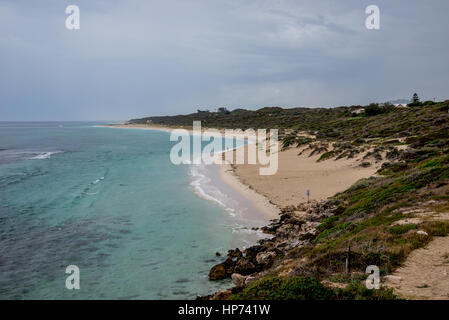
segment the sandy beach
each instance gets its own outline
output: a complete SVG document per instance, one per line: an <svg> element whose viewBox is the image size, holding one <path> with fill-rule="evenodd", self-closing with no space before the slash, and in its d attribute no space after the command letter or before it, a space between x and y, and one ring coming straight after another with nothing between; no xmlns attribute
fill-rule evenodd
<svg viewBox="0 0 449 320"><path fill-rule="evenodd" d="M235 172L230 164L224 164L220 166L220 177L223 182L230 186L240 194L246 198L251 201L255 208L262 214L265 219L269 220L278 218L281 211L280 208L270 201L270 199L263 195L257 192L249 185L242 183L239 177L235 173Z"/></svg>
<svg viewBox="0 0 449 320"><path fill-rule="evenodd" d="M259 165L239 164L232 167L225 164L222 174L224 180L235 187L245 191L240 184L246 185L251 192L245 193L260 205L268 202L281 208L291 205L297 205L302 202L307 202L306 190L310 190L310 201L318 201L334 195L345 190L360 179L372 176L380 168L381 163L374 163L368 168L359 167L363 153L356 158L335 160L331 159L321 162L317 162L320 155L309 156L308 152L298 155L303 150L300 148L294 148L279 152L279 168L276 174L264 176L259 175ZM259 199L252 195L259 194Z"/></svg>

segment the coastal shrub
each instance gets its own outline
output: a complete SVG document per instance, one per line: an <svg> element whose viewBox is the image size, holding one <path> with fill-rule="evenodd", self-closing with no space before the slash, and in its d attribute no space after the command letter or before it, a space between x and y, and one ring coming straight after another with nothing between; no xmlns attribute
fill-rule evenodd
<svg viewBox="0 0 449 320"><path fill-rule="evenodd" d="M420 165L420 168L424 169L427 168L431 168L437 166L439 166L441 163L441 159L437 158L436 158L427 161Z"/></svg>
<svg viewBox="0 0 449 320"><path fill-rule="evenodd" d="M340 231L344 231L352 229L355 225L354 226L352 222L344 222L346 223L338 224L329 229L324 230L323 232L319 234L315 240L315 241L319 241L323 239L329 238L330 235L337 235L342 232Z"/></svg>
<svg viewBox="0 0 449 320"><path fill-rule="evenodd" d="M353 197L352 201L352 205L346 209L344 214L347 215L357 214L359 216L370 212L377 209L382 206L392 201L397 200L403 195L415 189L416 188L412 185L407 184L400 181L395 181L389 184L383 185L373 189L369 189Z"/></svg>
<svg viewBox="0 0 449 320"><path fill-rule="evenodd" d="M295 137L293 136L287 136L283 139L282 144L282 150L286 150L287 149L293 145L295 141Z"/></svg>
<svg viewBox="0 0 449 320"><path fill-rule="evenodd" d="M384 163L381 168L377 173L381 175L383 175L390 176L398 173L402 173L409 168L406 162L396 162L394 163Z"/></svg>
<svg viewBox="0 0 449 320"><path fill-rule="evenodd" d="M403 179L404 183L414 188L421 188L435 182L445 179L449 177L449 167L445 167L435 166L437 167L432 167L412 174Z"/></svg>
<svg viewBox="0 0 449 320"><path fill-rule="evenodd" d="M291 134L289 135L288 135L282 139L282 150L285 150L293 146L294 144L296 147L300 147L309 143L313 142L313 139L308 137L296 136L296 134Z"/></svg>
<svg viewBox="0 0 449 320"><path fill-rule="evenodd" d="M336 273L329 277L329 281L336 283L346 283L351 280L351 278L349 274L343 273Z"/></svg>
<svg viewBox="0 0 449 320"><path fill-rule="evenodd" d="M417 229L419 227L415 224L407 224L405 225L400 225L394 226L389 229L390 233L397 235L403 234L411 230Z"/></svg>
<svg viewBox="0 0 449 320"><path fill-rule="evenodd" d="M371 290L367 288L364 281L355 281L350 283L347 287L343 289L339 289L337 292L337 299L342 300L396 300L400 298L393 292L395 291L391 288L382 287L378 290Z"/></svg>
<svg viewBox="0 0 449 320"><path fill-rule="evenodd" d="M307 137L303 137L299 136L301 137L297 137L296 142L296 147L300 147L304 145L308 144L314 141L312 138Z"/></svg>
<svg viewBox="0 0 449 320"><path fill-rule="evenodd" d="M441 127L437 129L428 133L410 137L406 139L406 143L409 144L413 148L417 148L426 146L429 143L436 140L437 139L447 139L447 133L448 129L447 126L442 126L444 127L439 126Z"/></svg>
<svg viewBox="0 0 449 320"><path fill-rule="evenodd" d="M328 300L336 298L333 290L325 286L315 278L298 276L298 277L287 278L279 277L267 277L252 283L241 292L238 294L231 296L231 299L236 300Z"/></svg>
<svg viewBox="0 0 449 320"><path fill-rule="evenodd" d="M433 222L428 222L423 225L423 228L429 235L434 236L447 236L449 233L449 224L448 222L440 221L431 221Z"/></svg>
<svg viewBox="0 0 449 320"><path fill-rule="evenodd" d="M367 188L377 179L375 178L362 178L352 185L346 192L348 193L352 193L359 190Z"/></svg>
<svg viewBox="0 0 449 320"><path fill-rule="evenodd" d="M335 152L333 151L330 151L323 153L317 161L318 162L324 161L329 159L333 157L335 154Z"/></svg>
<svg viewBox="0 0 449 320"><path fill-rule="evenodd" d="M446 112L446 114L449 110L449 102L446 102L439 107L439 111Z"/></svg>
<svg viewBox="0 0 449 320"><path fill-rule="evenodd" d="M358 272L365 272L366 267L370 265L375 265L386 270L390 270L393 265L398 258L393 256L397 253L389 251L378 252L374 245L371 251L367 251L360 247L360 243L355 243L354 239L338 244L338 240L323 246L322 246L321 250L314 250L309 257L311 257L309 265L313 265L316 269L317 274L324 275L328 275L338 273L345 272L346 260L348 256L348 244L352 244L350 253L351 261L351 270Z"/></svg>
<svg viewBox="0 0 449 320"><path fill-rule="evenodd" d="M331 232L330 229L327 229L322 232L315 238L314 242L318 242L324 239L330 238L329 237Z"/></svg>
<svg viewBox="0 0 449 320"><path fill-rule="evenodd" d="M398 149L394 148L392 149L391 150L387 152L386 157L387 159L391 160L395 159L399 159L401 155L401 153Z"/></svg>
<svg viewBox="0 0 449 320"><path fill-rule="evenodd" d="M317 229L318 231L322 231L326 229L330 229L333 226L334 222L338 220L340 218L336 216L331 216L333 217L329 217L322 220L320 225L318 225Z"/></svg>
<svg viewBox="0 0 449 320"><path fill-rule="evenodd" d="M369 116L373 116L382 114L388 112L388 108L384 108L375 103L373 103L365 107L365 115L369 117Z"/></svg>
<svg viewBox="0 0 449 320"><path fill-rule="evenodd" d="M362 162L360 165L361 167L366 168L371 166L371 163L369 162Z"/></svg>
<svg viewBox="0 0 449 320"><path fill-rule="evenodd" d="M361 138L357 138L350 143L354 145L359 145L367 143L366 142L366 140Z"/></svg>
<svg viewBox="0 0 449 320"><path fill-rule="evenodd" d="M405 258L398 262L402 263L402 260L405 260L406 253L407 254L413 250L417 249L422 248L428 244L431 240L431 237L419 234L415 232L414 233L410 233L404 234L403 238L397 239L396 238L395 244L399 244L403 245L401 247L403 251L405 251L404 257Z"/></svg>

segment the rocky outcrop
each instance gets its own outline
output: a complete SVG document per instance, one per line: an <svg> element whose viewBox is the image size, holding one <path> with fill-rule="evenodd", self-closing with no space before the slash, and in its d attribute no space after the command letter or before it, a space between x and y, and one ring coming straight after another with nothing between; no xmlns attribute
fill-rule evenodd
<svg viewBox="0 0 449 320"><path fill-rule="evenodd" d="M219 264L212 267L212 268L209 273L209 279L212 280L218 280L225 279L227 276L226 269L224 265L223 264Z"/></svg>
<svg viewBox="0 0 449 320"><path fill-rule="evenodd" d="M232 281L235 286L241 286L245 285L246 277L241 275L242 274L234 273L231 276Z"/></svg>
<svg viewBox="0 0 449 320"><path fill-rule="evenodd" d="M259 252L256 256L256 260L259 265L266 266L266 267L272 264L272 261L275 256L276 258L276 253L272 251L268 251L270 252Z"/></svg>
<svg viewBox="0 0 449 320"><path fill-rule="evenodd" d="M305 203L297 206L292 206L284 208L281 213L279 219L272 220L270 224L262 229L265 233L273 235L273 238L260 240L258 244L242 251L239 249L229 250L225 261L212 267L209 274L210 280L218 280L232 277L233 282L238 286L243 286L257 278L258 274L265 272L276 265L277 257L286 255L288 251L294 248L310 245L312 240L317 236L317 227L322 219L328 217L332 216L340 210L338 203L330 201L322 201L320 202Z"/></svg>

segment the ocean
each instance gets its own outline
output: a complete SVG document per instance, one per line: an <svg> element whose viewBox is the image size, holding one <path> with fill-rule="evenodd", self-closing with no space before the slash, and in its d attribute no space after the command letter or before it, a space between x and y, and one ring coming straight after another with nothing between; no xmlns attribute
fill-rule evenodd
<svg viewBox="0 0 449 320"><path fill-rule="evenodd" d="M170 149L177 142L170 142L168 132L151 130L96 127L96 123L84 122L4 122L0 124L0 299L192 299L232 285L229 280L214 282L208 280L208 272L212 266L222 261L227 250L254 244L263 236L250 227L263 225L251 203L220 181L217 165L173 165L169 160ZM65 285L68 276L65 272L68 265L77 265L80 271L80 290L68 290Z"/></svg>

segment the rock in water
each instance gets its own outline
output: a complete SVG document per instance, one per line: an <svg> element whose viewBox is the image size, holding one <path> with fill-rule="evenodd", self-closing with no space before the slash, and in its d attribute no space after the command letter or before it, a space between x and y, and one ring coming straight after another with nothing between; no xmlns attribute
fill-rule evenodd
<svg viewBox="0 0 449 320"><path fill-rule="evenodd" d="M218 264L211 268L210 272L209 273L209 279L212 280L218 280L225 279L227 276L226 270L223 264Z"/></svg>

